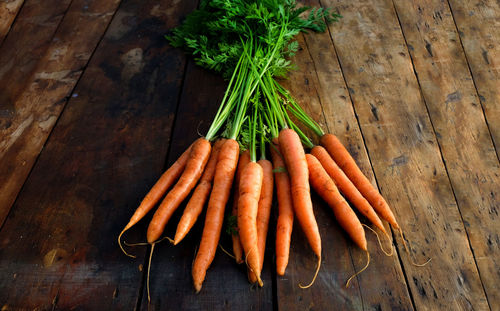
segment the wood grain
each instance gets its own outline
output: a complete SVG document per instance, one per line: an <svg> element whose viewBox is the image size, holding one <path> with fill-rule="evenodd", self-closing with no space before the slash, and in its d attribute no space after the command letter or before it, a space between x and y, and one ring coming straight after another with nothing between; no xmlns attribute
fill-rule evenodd
<svg viewBox="0 0 500 311"><path fill-rule="evenodd" d="M306 43L316 71L317 79L313 79L317 88L325 118L326 129L341 138L363 172L376 187L376 182L359 126L337 58L336 52L328 33L319 35L306 37ZM380 249L375 235L369 231L365 230L372 259L369 269L361 274L358 278L363 299L364 309L376 308L387 309L400 309L409 310L413 308L397 253L392 257L388 258ZM365 223L370 224L362 215L358 214ZM384 243L384 247L387 248L387 240L382 236ZM362 266L358 265L355 269L359 270ZM387 224L386 229L389 233L389 228Z"/></svg>
<svg viewBox="0 0 500 311"><path fill-rule="evenodd" d="M366 261L366 255L355 246L349 238L339 227L329 207L315 195L315 213L319 224L323 247L323 265L313 291L304 291L296 286L296 282L308 280L315 260L303 255L310 252L306 242L302 240L300 228L296 229L294 235L295 239L292 243L292 260L287 271L286 279L278 280L278 304L280 308L287 309L297 305L306 308L312 306L319 309L327 309L332 305L351 310L362 310L374 308L412 310L412 306L403 275L397 256L387 258L379 248L376 238L370 231L366 233L372 260L368 269L355 279L350 288L345 289L345 283L350 276L363 267ZM356 152L352 152L368 176L373 177L360 132L329 35L325 33L308 35L298 40L302 48L294 59L300 69L292 74L286 84L303 107L328 130L329 125L336 129L333 132L342 137L348 137L355 142ZM312 262L305 266L303 261L310 258ZM351 144L348 149L354 149ZM358 134L358 141L354 140ZM309 271L303 267L310 267ZM387 275L382 279L380 275Z"/></svg>
<svg viewBox="0 0 500 311"><path fill-rule="evenodd" d="M163 243L156 246L151 270L151 296L152 302L148 305L147 294L143 294L142 309L155 310L242 310L246 309L257 310L271 310L273 305L272 278L270 267L272 255L272 250L268 248L263 270L261 277L264 283L264 288L255 288L248 282L245 265L236 265L234 260L219 249L208 271L200 293L196 295L192 283L191 268L199 243L205 220L205 210L191 231L178 246L172 246L167 243ZM226 84L220 77L196 66L191 60L188 67L177 114L169 157L169 161L173 162L197 137L207 132L224 93ZM174 236L177 224L185 204L182 204L167 226L166 235ZM230 237L226 232L226 222L222 230L220 244L228 251L232 250ZM230 203L227 207L226 215L231 212Z"/></svg>
<svg viewBox="0 0 500 311"><path fill-rule="evenodd" d="M315 270L317 261L299 224L295 218L292 237L289 262L284 276L277 278L277 295L278 309L286 310L299 309L328 309L329 305L336 305L339 309L354 310L361 310L363 303L357 279L348 290L344 288L345 281L356 272L352 257L356 257L356 262L361 265L364 258L363 253L356 248L335 222L333 214L327 205L312 190L314 212L322 240L322 265L316 280L310 289L304 290L299 288L299 284L309 284ZM299 35L298 40L300 48L293 60L299 69L290 73L289 78L280 82L285 88L289 90L300 105L306 109L314 119L324 125L324 118L318 93L314 81L315 77L314 64L310 58L308 50L303 37ZM316 143L318 140L311 131L305 131ZM317 37L316 33L309 36Z"/></svg>
<svg viewBox="0 0 500 311"><path fill-rule="evenodd" d="M499 15L500 9L500 2L492 0L478 0L464 1L448 0L454 20L458 29L463 47L485 115L495 144L498 156L500 148L500 19Z"/></svg>
<svg viewBox="0 0 500 311"><path fill-rule="evenodd" d="M63 12L50 12L65 3L61 2L53 8L26 3L14 29L0 51L0 84L9 86L0 90L0 160L0 224L3 222L43 146L91 56L107 27L119 3L119 0L97 1L76 0L71 3L64 18L60 16ZM60 25L56 31L57 22L62 19Z"/></svg>
<svg viewBox="0 0 500 311"><path fill-rule="evenodd" d="M27 0L10 32L0 49L0 85L9 85L9 88L2 89L0 96L0 103L3 103L2 112L2 116L10 116L16 99L20 96L34 71L45 54L56 31L71 3L71 0L56 1L58 0L51 0L40 2Z"/></svg>
<svg viewBox="0 0 500 311"><path fill-rule="evenodd" d="M480 274L491 308L500 308L494 301L500 301L500 269L500 232L498 211L500 204L498 186L500 182L500 168L498 160L476 91L450 10L446 2L434 0L416 1L409 5L404 1L395 0L396 8L415 68L421 88L439 144L451 183L465 226Z"/></svg>
<svg viewBox="0 0 500 311"><path fill-rule="evenodd" d="M354 279L349 288L344 288L345 280L364 265L366 257L337 225L332 212L313 191L312 197L323 243L323 264L315 284L308 290L300 290L297 284L309 282L317 262L298 224L293 232L290 262L284 277L276 277L274 251L275 221L271 220L263 273L264 289L249 286L245 270L219 249L200 294L195 295L192 287L191 266L202 231L204 214L179 247L164 242L156 246L151 269L152 304L147 302L145 284L148 253L146 247L128 248L139 257L131 260L120 252L115 238L155 180L198 135L206 132L226 86L219 77L196 66L165 41L162 35L196 7L196 1L108 0L100 2L92 0L4 0L0 4L0 309L83 309L254 310L337 310L498 310L500 270L498 208L500 119L499 46L499 3L492 0L418 0L411 2L400 0L322 0L321 5L334 7L345 17L329 28L329 33L298 36L302 48L294 59L299 68L283 83L327 132L335 133L347 147L371 182L379 187L393 209L413 249L408 255L394 231L398 253L392 257L383 256L372 233L366 231L372 261L368 269ZM144 241L148 217L124 235L128 242ZM167 227L167 235L173 235L183 205ZM431 256L433 260L425 267L414 267L410 261L422 262ZM221 245L230 251L231 241L223 232ZM300 3L319 6L318 0L307 0Z"/></svg>
<svg viewBox="0 0 500 311"><path fill-rule="evenodd" d="M10 309L87 309L98 310L133 309L142 292L142 260L133 260L123 255L117 245L117 236L144 195L161 173L164 166L186 60L182 53L169 47L161 34L178 23L184 15L194 9L193 3L171 2L160 5L155 1L124 1L92 59L66 108L39 158L0 233L0 305ZM139 240L145 228L143 222L124 237L131 242ZM135 248L134 253L144 259L144 250Z"/></svg>
<svg viewBox="0 0 500 311"><path fill-rule="evenodd" d="M0 2L0 46L1 46L6 36L11 28L11 26L24 2L24 0L8 0Z"/></svg>
<svg viewBox="0 0 500 311"><path fill-rule="evenodd" d="M344 1L324 1L324 5L336 5L344 17L341 22L330 27L332 38L339 56L340 64L344 74L381 192L389 203L413 247L410 254L406 253L398 240L398 248L416 309L431 310L452 308L457 309L471 308L484 310L489 308L460 215L426 108L422 99L413 68L392 3L382 0L351 3ZM432 261L427 267L415 267L409 261L421 262L432 256Z"/></svg>

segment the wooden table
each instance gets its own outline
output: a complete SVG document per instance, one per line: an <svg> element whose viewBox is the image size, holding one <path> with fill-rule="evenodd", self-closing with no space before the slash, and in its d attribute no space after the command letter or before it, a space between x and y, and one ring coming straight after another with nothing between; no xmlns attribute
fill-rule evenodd
<svg viewBox="0 0 500 311"><path fill-rule="evenodd" d="M374 234L366 233L373 262L346 290L345 280L365 264L365 256L339 229L326 205L314 194L313 200L323 242L322 268L314 286L301 291L296 284L309 281L316 262L298 225L294 229L290 262L285 277L277 277L273 269L274 228L270 232L261 290L248 285L244 269L219 250L209 271L201 293L195 296L191 283L190 270L202 227L201 221L181 245L174 247L162 242L155 250L151 272L152 303L148 305L145 287L148 253L147 247L134 247L135 260L121 254L116 241L118 234L146 192L162 172L209 125L226 86L220 78L196 66L191 59L169 46L162 36L198 5L196 1L118 0L4 0L0 2L0 300L1 309L66 310L163 309L174 310L500 310L500 170L498 154L500 138L500 9L498 1L490 0L392 0L337 0L309 1L313 5L332 6L345 17L323 34L299 36L301 49L294 59L300 68L284 83L322 126L339 137L391 205L412 249L406 253L397 231L392 232L397 253L387 258L379 249ZM145 221L124 236L128 242L144 241ZM425 268L411 265L429 258L433 259ZM225 234L220 244L230 249L229 239ZM170 225L167 230L170 235L176 226Z"/></svg>

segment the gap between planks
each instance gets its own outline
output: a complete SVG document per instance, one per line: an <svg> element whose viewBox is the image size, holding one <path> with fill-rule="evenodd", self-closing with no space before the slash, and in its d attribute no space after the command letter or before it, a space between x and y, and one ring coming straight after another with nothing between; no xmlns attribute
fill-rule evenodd
<svg viewBox="0 0 500 311"><path fill-rule="evenodd" d="M410 59L412 65L412 69L419 88L420 95L425 106L428 118L432 128L433 134L438 146L441 160L443 163L447 176L448 182L452 191L455 203L458 207L460 206L450 177L449 170L443 155L441 143L437 137L436 132L435 126L430 114L428 104L423 93L421 83L416 70L413 57L408 48L408 44L407 39L402 29L403 29L399 14L393 0L390 1L393 5L394 13L397 18L401 32L403 38L405 42L405 46ZM474 252L471 243L468 231L463 225L464 230L466 234L469 248L473 256L474 262L477 270L480 277L481 284L487 300L488 299L484 285ZM458 210L463 224L464 220L462 213L459 207ZM408 278L406 272L403 267L403 269L407 283L408 283ZM412 292L409 287L409 291L412 299L412 303L414 303ZM391 226L391 230L393 231L393 238L395 234ZM491 311L491 307L488 300L487 301ZM401 263L404 268L404 266L400 258ZM397 249L399 255L399 250ZM490 134L491 137L491 131Z"/></svg>
<svg viewBox="0 0 500 311"><path fill-rule="evenodd" d="M0 42L0 50L6 38L7 37L16 21L20 11L21 11L24 5L25 1L26 0L20 0L22 1L20 5L16 8L14 9L16 10L14 18L9 23L5 25L5 28L9 28L6 31L1 29L0 30L0 37L1 35ZM8 17L0 16L0 18L6 18ZM5 4L6 10L8 10L7 8L7 4ZM1 32L3 31L4 33L2 34Z"/></svg>
<svg viewBox="0 0 500 311"><path fill-rule="evenodd" d="M448 172L446 172L446 179L448 179L448 183L451 187L451 181ZM440 161L443 162L443 155L440 149L438 150L437 150L440 154ZM427 111L424 113L428 116L425 118L430 118L429 112L426 106ZM420 86L418 86L419 91L417 92L420 92L420 97L422 97L422 91ZM401 26L399 24L399 29L394 31L398 32L402 32ZM413 73L410 74L415 75L415 69L413 65ZM432 135L436 136L435 132L433 131ZM371 159L369 160L373 167L373 165ZM477 272L477 266L473 267L475 268ZM456 205L456 198L454 198L455 202ZM391 10L390 6L389 5L389 10ZM450 190L454 190L451 188L450 186ZM470 248L470 245L466 246ZM463 220L462 222L462 227L463 225ZM436 137L433 138L436 140ZM358 122L359 124L359 120L358 118ZM363 138L365 137L363 134ZM351 95L350 92L349 95ZM404 39L404 34L403 37ZM407 50L407 45L406 48ZM455 197L454 193L453 194ZM483 291L484 293L484 288Z"/></svg>
<svg viewBox="0 0 500 311"><path fill-rule="evenodd" d="M39 158L41 153L52 134L54 129L57 125L61 116L65 111L67 104L84 74L85 71L95 52L100 45L110 25L119 9L122 1L120 0L106 26L105 27L96 44L91 52L89 57L83 66L79 75L74 84L68 92L69 95L64 98L64 102L55 122L54 123L44 141L41 145L39 151L35 157L30 168L17 192L14 199L8 208L8 212L5 213L5 217L0 220L0 231L1 231L7 219L11 212L12 208L18 200L18 198L31 174ZM64 14L49 41L47 42L52 42L54 37L55 37L60 26L64 21L68 12L69 11L74 0L72 0L68 6ZM20 9L17 13L16 20L19 15L26 1L24 1ZM9 30L9 34L12 27L12 25ZM49 50L50 45L46 48ZM18 97L21 97L21 93Z"/></svg>
<svg viewBox="0 0 500 311"><path fill-rule="evenodd" d="M459 40L465 59L468 69L469 73L472 78L472 82L482 110L483 117L487 127L490 137L492 141L497 158L500 163L499 150L500 146L497 146L493 135L491 129L490 125L487 118L484 105L482 100L480 100L481 97L478 88L471 66L468 54L463 44L461 32L460 32L456 21L455 14L450 4L449 0L447 0L446 3L450 11L452 19L454 23L455 29L458 35Z"/></svg>
<svg viewBox="0 0 500 311"><path fill-rule="evenodd" d="M435 127L429 110L428 103L424 95L419 77L416 70L413 57L408 48L408 44L406 36L404 34L400 16L394 3L395 2L391 0L393 6L394 12L398 20L402 35L404 39L406 49L411 61L412 67L419 89L420 94L425 106L435 139L437 143L439 149L439 153L444 166L448 181L457 207L460 207L460 205L456 195L456 192L450 177L449 170L447 165L442 151L442 147L440 141L437 136ZM469 233L464 225L464 231L466 234L467 239L469 248L473 256L474 262L478 273L480 277L481 284L489 307L491 311L491 305L488 298L484 284L477 262L475 254L473 248L471 244ZM464 220L461 209L457 208L461 218L462 224L464 224ZM486 117L484 115L484 108L483 111L483 115L487 125ZM454 20L456 28L456 23L452 14L452 19ZM470 67L467 59L467 63L470 71ZM488 126L488 130L492 139L491 134ZM406 272L404 277L407 279ZM463 45L461 45L462 49L463 51ZM477 87L476 90L477 93ZM413 296L412 299L413 302Z"/></svg>
<svg viewBox="0 0 500 311"><path fill-rule="evenodd" d="M363 133L363 129L361 126L358 114L355 107L353 98L344 73L344 69L340 60L338 51L334 42L330 27L327 27L326 31L327 31L330 39L331 45L335 52L341 75L348 94L352 109L353 109L357 127L358 127L361 134L362 142L363 149L367 156L370 167L370 169L373 173L377 189L380 193L379 183L373 167L372 160L369 152L366 146L365 136ZM403 274L406 287L413 309L417 310L414 298L409 283L407 272L404 264L403 263L397 241L396 236L397 235L391 225L390 227L392 238L392 243L395 243L394 247L402 273ZM360 287L359 281L357 281L361 298L362 303L363 301L363 292ZM321 0L318 0L321 7L325 8L325 7ZM326 127L330 133L330 130L326 122ZM363 305L363 311L365 308L364 303ZM317 75L317 71L315 68L315 72ZM351 257L352 260L352 254ZM353 264L354 267L354 261Z"/></svg>
<svg viewBox="0 0 500 311"><path fill-rule="evenodd" d="M368 157L370 168L373 172L373 170L371 162L368 151L367 151L359 122L355 110L354 105L352 105L352 100L351 95L348 91L348 94L351 100L351 105L353 109L354 113L356 117L357 126L360 130L363 141L363 146ZM314 66L314 72L318 81L320 81L317 69L316 63L312 55L306 38L305 37L303 41L311 60ZM331 45L335 52L337 56L337 60L341 71L340 74L344 81L344 85L347 88L345 79L340 62L338 59L338 55L332 39L331 41L331 35L329 27L327 27L326 31L330 37ZM363 293L360 282L358 276L356 276L356 283L360 297L361 302L362 310L365 310L365 303L363 297ZM323 118L326 120L326 116L321 98L321 96L319 95L317 87L315 87L315 92L319 102L321 109ZM348 249L351 264L353 271L357 271L356 266L354 260L354 255L350 246ZM328 133L331 133L330 128L327 121L324 123ZM321 7L324 6L319 2ZM405 277L406 282L406 274ZM404 275L404 268L403 273Z"/></svg>

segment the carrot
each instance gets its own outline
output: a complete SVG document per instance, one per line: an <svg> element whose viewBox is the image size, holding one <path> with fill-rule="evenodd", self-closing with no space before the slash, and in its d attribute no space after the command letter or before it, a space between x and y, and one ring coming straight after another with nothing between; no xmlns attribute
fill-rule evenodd
<svg viewBox="0 0 500 311"><path fill-rule="evenodd" d="M250 153L248 149L243 152L240 156L235 178L234 187L234 191L232 211L232 216L237 218L238 212L239 187L239 185L241 174L244 168L250 161ZM238 233L232 233L233 252L234 256L237 263L239 264L244 262L243 257L243 251L240 239Z"/></svg>
<svg viewBox="0 0 500 311"><path fill-rule="evenodd" d="M245 167L241 176L239 188L238 213L238 226L240 239L246 256L246 261L249 268L255 275L260 286L262 286L262 282L260 278L260 253L258 247L257 220L258 209L263 179L263 168L256 162L249 162Z"/></svg>
<svg viewBox="0 0 500 311"><path fill-rule="evenodd" d="M315 156L319 161L324 169L333 180L338 188L353 205L377 227L386 234L387 233L380 219L373 208L344 173L333 160L325 149L320 146L316 146L311 150L311 154Z"/></svg>
<svg viewBox="0 0 500 311"><path fill-rule="evenodd" d="M367 244L363 228L357 216L339 192L333 181L321 165L318 159L311 154L307 154L306 157L309 170L309 179L313 187L316 191L328 204L332 209L338 222L356 244L362 249L366 251L367 249Z"/></svg>
<svg viewBox="0 0 500 311"><path fill-rule="evenodd" d="M191 144L184 152L169 168L168 170L164 172L160 178L146 195L136 210L127 224L118 237L118 242L122 250L127 256L136 257L127 253L123 248L121 244L121 237L123 233L138 222L155 206L168 189L184 170L187 163L192 146Z"/></svg>
<svg viewBox="0 0 500 311"><path fill-rule="evenodd" d="M284 275L289 258L290 243L294 217L290 181L282 158L279 152L279 145L276 144L270 147L272 156L278 204L278 216L276 234L276 267L278 275Z"/></svg>
<svg viewBox="0 0 500 311"><path fill-rule="evenodd" d="M215 172L212 190L209 200L207 210L204 227L200 244L192 269L192 273L193 281L196 292L200 291L206 275L206 272L214 258L219 240L223 222L225 207L229 197L235 171L237 166L239 154L239 145L237 141L233 139L227 139L220 149Z"/></svg>
<svg viewBox="0 0 500 311"><path fill-rule="evenodd" d="M273 179L273 167L271 161L264 159L262 159L257 162L263 168L263 179L260 196L256 221L257 229L257 246L259 253L260 264L260 269L262 272L265 251L269 220L270 216L273 197L274 180ZM257 282L257 278L253 272L249 271L249 280L252 284Z"/></svg>
<svg viewBox="0 0 500 311"><path fill-rule="evenodd" d="M385 200L361 171L347 150L335 135L331 134L326 134L321 137L320 142L322 146L324 146L333 159L357 188L361 194L365 197L379 215L382 218L389 222L394 228L399 229L399 226L389 206Z"/></svg>
<svg viewBox="0 0 500 311"><path fill-rule="evenodd" d="M307 287L312 285L318 273L321 262L321 240L317 223L314 215L310 193L309 182L309 176L306 157L299 137L297 133L290 129L282 129L279 134L279 146L285 161L288 172L290 176L294 211L300 224L313 251L318 258L317 269L311 283Z"/></svg>
<svg viewBox="0 0 500 311"><path fill-rule="evenodd" d="M215 173L215 169L217 162L217 158L221 147L225 141L225 139L219 139L213 146L211 154L201 178L185 208L184 212L178 224L174 240L174 245L176 245L185 237L197 220L210 193L212 186L212 181Z"/></svg>
<svg viewBox="0 0 500 311"><path fill-rule="evenodd" d="M167 195L158 208L153 217L148 227L147 234L147 239L148 243L153 243L160 237L167 223L174 212L180 204L187 196L199 179L210 156L211 148L210 142L204 138L199 138L192 146L185 169L177 183Z"/></svg>

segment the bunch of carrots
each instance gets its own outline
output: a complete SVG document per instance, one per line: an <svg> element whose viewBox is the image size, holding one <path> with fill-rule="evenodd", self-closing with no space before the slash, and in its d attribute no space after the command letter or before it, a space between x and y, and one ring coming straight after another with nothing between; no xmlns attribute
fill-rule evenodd
<svg viewBox="0 0 500 311"><path fill-rule="evenodd" d="M327 24L341 17L327 9L315 9L297 6L294 0L222 1L223 0L201 1L199 9L188 15L185 21L168 38L173 46L181 47L194 56L198 64L221 73L230 81L215 118L205 136L196 140L159 179L144 198L119 236L118 241L124 252L121 242L122 235L159 204L147 228L147 241L153 251L170 219L181 203L188 199L174 237L171 241L174 245L179 244L191 229L206 205L206 214L203 231L192 269L193 282L196 292L200 291L208 269L214 258L222 230L226 208L233 188L233 197L231 214L238 222L232 235L234 256L237 263L247 263L249 281L262 287L261 273L275 186L278 205L278 217L276 231L276 267L278 275L284 275L288 262L293 221L297 219L318 261L313 280L302 289L311 286L320 268L321 260L321 240L311 201L310 185L331 207L338 222L356 244L369 255L363 226L346 199L381 231L388 236L380 217L396 229L401 229L386 201L363 174L349 153L335 135L324 133L320 126L298 105L289 92L278 82L293 67L288 58L299 48L293 37L303 30L324 31ZM304 125L320 137L320 145L315 146L296 123Z"/></svg>

